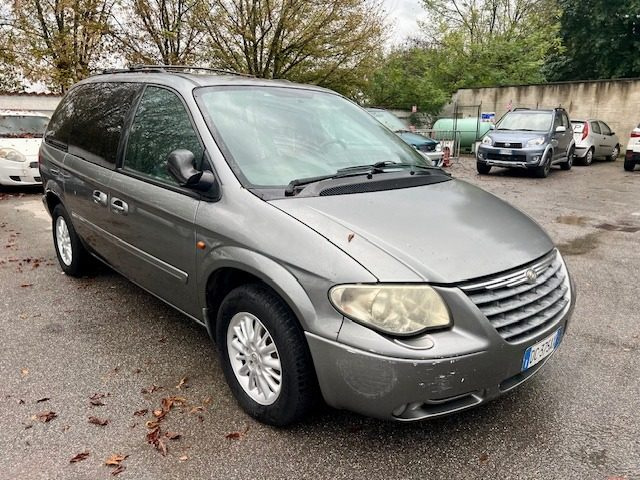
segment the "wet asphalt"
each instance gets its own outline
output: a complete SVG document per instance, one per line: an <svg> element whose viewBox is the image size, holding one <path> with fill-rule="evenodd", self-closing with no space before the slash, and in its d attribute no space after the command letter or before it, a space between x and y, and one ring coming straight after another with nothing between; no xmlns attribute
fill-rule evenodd
<svg viewBox="0 0 640 480"><path fill-rule="evenodd" d="M462 159L449 168L454 175L478 185L515 204L543 225L562 249L579 292L573 320L560 349L540 373L519 389L485 406L442 419L410 424L388 423L322 407L300 425L280 430L256 423L239 409L225 384L215 350L203 329L105 267L88 278L74 279L61 274L52 246L50 219L42 207L39 190L0 188L0 479L110 479L118 467L104 464L114 453L125 457L118 479L222 479L285 478L378 479L401 478L439 479L478 478L523 479L640 479L640 171L624 173L621 160L578 167L569 172L554 170L548 179L534 179L522 173L500 170L488 176L476 176L473 159ZM180 434L175 440L164 437L166 456L147 442L147 422L154 419L152 412L169 396L175 401L160 423L161 432ZM83 460L71 463L73 456L88 452ZM92 416L106 425L89 423Z"/></svg>

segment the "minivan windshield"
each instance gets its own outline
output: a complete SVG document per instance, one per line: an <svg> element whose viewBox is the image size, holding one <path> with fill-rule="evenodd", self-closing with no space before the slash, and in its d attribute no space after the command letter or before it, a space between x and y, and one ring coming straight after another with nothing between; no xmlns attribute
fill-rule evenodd
<svg viewBox="0 0 640 480"><path fill-rule="evenodd" d="M0 137L7 138L42 138L49 120L46 116L24 115L0 115Z"/></svg>
<svg viewBox="0 0 640 480"><path fill-rule="evenodd" d="M245 86L205 87L196 91L196 98L213 135L233 169L246 186L258 188L273 188L287 186L292 180L332 175L345 168L386 162L430 166L430 162L358 106L336 94L295 87Z"/></svg>
<svg viewBox="0 0 640 480"><path fill-rule="evenodd" d="M501 120L497 126L497 130L540 131L548 131L551 127L553 119L553 113L549 111L514 111L512 112L508 112Z"/></svg>

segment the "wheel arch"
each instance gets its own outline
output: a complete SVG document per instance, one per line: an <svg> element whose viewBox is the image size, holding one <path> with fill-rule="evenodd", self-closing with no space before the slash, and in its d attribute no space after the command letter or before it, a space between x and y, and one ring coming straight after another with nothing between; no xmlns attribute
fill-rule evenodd
<svg viewBox="0 0 640 480"><path fill-rule="evenodd" d="M52 214L54 208L59 204L64 205L62 198L63 198L63 194L60 187L54 182L48 182L44 190L43 201L50 215Z"/></svg>
<svg viewBox="0 0 640 480"><path fill-rule="evenodd" d="M318 321L315 309L309 297L296 278L291 272L275 261L261 254L239 247L222 247L212 251L204 262L200 277L201 305L203 305L203 320L211 338L215 341L215 325L221 303L225 296L235 288L246 284L257 283L267 286L284 301L294 314L303 330L317 332Z"/></svg>

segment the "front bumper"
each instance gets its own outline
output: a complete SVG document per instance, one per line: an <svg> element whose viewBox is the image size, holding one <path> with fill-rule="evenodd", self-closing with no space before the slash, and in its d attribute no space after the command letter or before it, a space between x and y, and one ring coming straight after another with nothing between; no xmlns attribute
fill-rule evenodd
<svg viewBox="0 0 640 480"><path fill-rule="evenodd" d="M442 151L425 152L419 150L419 153L423 156L428 159L432 162L434 166L438 166L436 167L442 166L443 162L443 157L444 155Z"/></svg>
<svg viewBox="0 0 640 480"><path fill-rule="evenodd" d="M559 319L533 337L518 343L510 343L503 339L484 316L468 306L464 293L450 289L446 299L455 322L453 328L425 335L420 341L422 346L410 345L403 340L387 339L388 350L384 351L379 335L364 327L345 319L336 341L306 333L318 380L325 402L331 406L386 420L410 421L439 417L483 404L517 387L538 372L551 356L521 372L525 350L561 329L564 337L575 301L575 291L572 286L571 302Z"/></svg>
<svg viewBox="0 0 640 480"><path fill-rule="evenodd" d="M501 148L485 145L479 145L477 153L477 161L484 163L490 166L494 166L512 168L535 168L541 165L546 149L544 146L538 147L515 149Z"/></svg>
<svg viewBox="0 0 640 480"><path fill-rule="evenodd" d="M29 159L25 162L0 161L0 185L37 185L41 184L41 179L37 159Z"/></svg>

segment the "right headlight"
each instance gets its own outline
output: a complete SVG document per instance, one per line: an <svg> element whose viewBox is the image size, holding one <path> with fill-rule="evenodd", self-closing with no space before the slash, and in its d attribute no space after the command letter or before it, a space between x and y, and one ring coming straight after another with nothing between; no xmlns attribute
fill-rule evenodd
<svg viewBox="0 0 640 480"><path fill-rule="evenodd" d="M445 327L452 324L448 309L440 295L431 287L427 285L340 285L332 288L329 293L330 301L339 312L357 322L379 331L393 335L403 336L414 335L428 329Z"/></svg>
<svg viewBox="0 0 640 480"><path fill-rule="evenodd" d="M537 137L527 141L527 145L528 147L535 146L539 146L544 144L546 139L544 138L546 137Z"/></svg>
<svg viewBox="0 0 640 480"><path fill-rule="evenodd" d="M482 140L482 144L487 145L493 145L493 141L491 137L487 135L488 136L484 136Z"/></svg>
<svg viewBox="0 0 640 480"><path fill-rule="evenodd" d="M16 162L25 162L26 158L23 154L16 150L11 148L2 148L0 151L0 159L5 160Z"/></svg>

